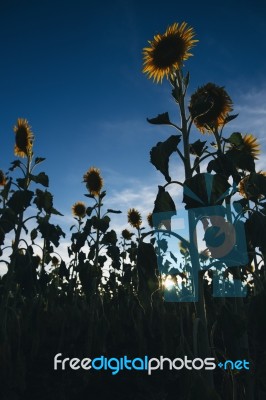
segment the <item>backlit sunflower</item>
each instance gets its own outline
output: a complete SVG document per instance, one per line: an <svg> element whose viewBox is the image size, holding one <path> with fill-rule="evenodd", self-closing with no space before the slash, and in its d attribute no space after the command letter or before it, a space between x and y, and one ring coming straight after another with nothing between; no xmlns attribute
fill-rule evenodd
<svg viewBox="0 0 266 400"><path fill-rule="evenodd" d="M0 170L0 186L5 186L6 184L6 178L2 170Z"/></svg>
<svg viewBox="0 0 266 400"><path fill-rule="evenodd" d="M86 184L86 186L91 195L95 196L100 194L101 190L103 186L103 180L100 174L100 170L94 167L91 167L86 173L83 177Z"/></svg>
<svg viewBox="0 0 266 400"><path fill-rule="evenodd" d="M192 54L188 52L198 40L193 39L195 34L192 28L187 27L187 23L183 22L181 24L175 23L168 27L165 33L155 35L153 40L149 41L150 47L143 48L144 62L143 73L147 73L148 78L153 78L157 83L162 81L165 76L167 77L182 66L183 61L188 59Z"/></svg>
<svg viewBox="0 0 266 400"><path fill-rule="evenodd" d="M153 216L151 212L147 215L147 221L150 227L153 228L153 220L152 216Z"/></svg>
<svg viewBox="0 0 266 400"><path fill-rule="evenodd" d="M257 141L257 138L255 137L251 134L245 134L245 136L243 136L243 141L242 148L239 150L243 150L247 153L251 155L254 159L258 159L257 155L258 156L260 152L260 146Z"/></svg>
<svg viewBox="0 0 266 400"><path fill-rule="evenodd" d="M31 155L32 153L32 149L34 137L28 122L26 119L19 118L17 121L17 125L14 126L15 138L15 143L14 154L17 156L22 157L26 157Z"/></svg>
<svg viewBox="0 0 266 400"><path fill-rule="evenodd" d="M133 234L134 233L131 233L128 229L124 229L122 232L122 237L126 240L130 240Z"/></svg>
<svg viewBox="0 0 266 400"><path fill-rule="evenodd" d="M253 172L248 175L241 180L238 187L240 195L241 195L245 198L250 199L257 199L261 198L266 195L265 194L266 180L266 172L264 172L260 171L259 173Z"/></svg>
<svg viewBox="0 0 266 400"><path fill-rule="evenodd" d="M79 202L81 201L77 202L72 206L72 212L75 217L82 218L86 215L86 207L84 202Z"/></svg>
<svg viewBox="0 0 266 400"><path fill-rule="evenodd" d="M133 209L129 209L128 214L128 221L131 226L137 228L137 229L140 228L141 222L142 224L142 219L141 215L136 209L132 208Z"/></svg>
<svg viewBox="0 0 266 400"><path fill-rule="evenodd" d="M224 125L225 119L228 113L232 111L232 106L233 104L231 99L223 87L220 87L215 84L211 83L207 83L207 84L199 88L191 97L189 108L190 113L193 120L197 128L203 133L207 132L211 133L220 126Z"/></svg>

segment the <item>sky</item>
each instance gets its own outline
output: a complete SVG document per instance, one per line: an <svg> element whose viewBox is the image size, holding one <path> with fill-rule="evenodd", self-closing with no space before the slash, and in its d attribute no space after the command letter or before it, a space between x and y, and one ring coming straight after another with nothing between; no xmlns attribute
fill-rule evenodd
<svg viewBox="0 0 266 400"><path fill-rule="evenodd" d="M200 86L210 81L225 88L234 102L234 111L240 116L227 127L229 134L236 130L245 133L252 133L258 137L262 150L266 150L265 132L266 120L266 41L265 26L266 4L264 0L211 2L207 1L164 1L116 0L93 3L85 0L48 0L44 1L28 0L1 0L0 5L0 162L0 169L6 171L13 160L14 138L13 128L18 118L26 118L32 127L35 137L34 150L35 156L47 158L38 171L45 171L50 177L50 190L54 196L54 206L65 216L54 220L69 234L69 228L72 223L71 206L77 201L84 201L89 205L83 180L84 173L93 165L101 170L107 193L105 204L107 208L120 209L123 213L113 218L113 229L120 230L128 226L126 212L133 207L140 210L144 219L153 206L158 186L165 184L164 178L150 162L150 149L176 132L169 127L151 125L145 120L168 110L172 121L179 123L179 114L171 94L170 84L165 80L160 84L155 84L142 73L142 50L156 33L164 33L169 24L185 21L194 28L198 42L192 51L193 55L185 64L185 69L190 71L191 78L188 94L192 93ZM182 179L184 172L176 157L171 163L172 179ZM262 153L259 163L260 169L266 169ZM194 128L193 139L202 138L200 133Z"/></svg>

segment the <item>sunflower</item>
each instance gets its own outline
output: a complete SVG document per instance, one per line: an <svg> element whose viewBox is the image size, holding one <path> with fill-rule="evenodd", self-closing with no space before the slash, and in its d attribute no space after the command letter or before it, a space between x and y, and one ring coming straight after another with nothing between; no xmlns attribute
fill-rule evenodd
<svg viewBox="0 0 266 400"><path fill-rule="evenodd" d="M72 207L72 213L75 217L82 218L86 215L86 207L84 202L77 201Z"/></svg>
<svg viewBox="0 0 266 400"><path fill-rule="evenodd" d="M6 184L6 178L2 170L0 170L0 186L5 186Z"/></svg>
<svg viewBox="0 0 266 400"><path fill-rule="evenodd" d="M211 133L219 127L224 125L226 117L231 110L232 112L232 106L233 104L231 99L225 90L224 87L220 87L215 84L211 83L207 83L207 84L199 88L191 97L189 108L190 113L193 120L197 128L203 133L207 131Z"/></svg>
<svg viewBox="0 0 266 400"><path fill-rule="evenodd" d="M133 208L128 210L128 221L131 226L136 228L139 229L142 222L141 214L135 209Z"/></svg>
<svg viewBox="0 0 266 400"><path fill-rule="evenodd" d="M153 214L150 212L147 216L147 221L150 227L153 228Z"/></svg>
<svg viewBox="0 0 266 400"><path fill-rule="evenodd" d="M253 172L246 176L239 182L239 186L238 187L240 195L241 195L245 198L250 199L259 199L265 196L266 178L266 172L264 172L260 171L259 173Z"/></svg>
<svg viewBox="0 0 266 400"><path fill-rule="evenodd" d="M59 259L55 256L53 256L51 260L53 266L55 266L55 267L59 265Z"/></svg>
<svg viewBox="0 0 266 400"><path fill-rule="evenodd" d="M27 120L19 118L17 121L17 125L14 126L15 138L15 143L14 154L17 156L22 157L26 157L32 154L32 148L33 144L34 136Z"/></svg>
<svg viewBox="0 0 266 400"><path fill-rule="evenodd" d="M172 74L174 70L179 69L182 65L183 60L187 60L192 54L188 52L194 45L194 43L198 41L193 39L195 34L192 28L187 27L187 23L183 22L181 24L175 23L168 27L165 33L155 35L153 40L149 41L150 47L143 48L144 62L143 73L147 73L148 78L153 78L157 83L162 81L165 76L167 77Z"/></svg>
<svg viewBox="0 0 266 400"><path fill-rule="evenodd" d="M122 237L126 240L130 240L133 234L127 229L124 229L122 232Z"/></svg>
<svg viewBox="0 0 266 400"><path fill-rule="evenodd" d="M245 134L245 136L243 138L243 142L241 147L240 150L244 150L247 153L251 155L254 159L258 159L258 157L257 157L260 152L260 146L257 141L257 138L255 137L251 134Z"/></svg>
<svg viewBox="0 0 266 400"><path fill-rule="evenodd" d="M103 180L100 174L100 170L94 167L91 167L86 173L83 177L86 184L86 186L91 195L95 196L100 194L101 190L103 186Z"/></svg>

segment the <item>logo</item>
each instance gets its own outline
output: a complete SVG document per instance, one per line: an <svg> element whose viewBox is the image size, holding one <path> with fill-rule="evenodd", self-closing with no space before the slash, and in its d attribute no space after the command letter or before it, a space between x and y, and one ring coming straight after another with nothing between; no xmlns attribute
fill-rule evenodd
<svg viewBox="0 0 266 400"><path fill-rule="evenodd" d="M54 370L65 370L67 369L78 370L111 371L111 375L116 375L122 371L147 371L148 375L152 375L153 371L159 370L161 371L165 369L170 370L180 370L184 369L191 370L213 370L218 367L227 370L227 369L234 370L243 370L241 369L249 370L249 362L245 360L238 360L234 361L230 360L226 360L224 363L220 362L217 365L215 358L207 358L203 359L199 358L190 359L186 356L183 358L176 358L172 359L161 356L158 358L149 358L147 355L143 357L138 357L131 359L124 355L123 357L118 358L114 357L108 358L104 356L93 358L85 358L81 359L77 358L62 357L62 353L57 353L54 358Z"/></svg>

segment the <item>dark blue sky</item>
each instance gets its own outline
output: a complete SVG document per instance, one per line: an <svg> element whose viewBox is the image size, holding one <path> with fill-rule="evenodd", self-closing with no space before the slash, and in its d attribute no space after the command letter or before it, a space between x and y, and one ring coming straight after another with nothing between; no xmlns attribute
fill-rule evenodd
<svg viewBox="0 0 266 400"><path fill-rule="evenodd" d="M0 97L1 101L0 124L0 150L1 168L5 170L13 159L14 134L12 130L18 117L27 118L35 134L35 155L46 157L47 161L41 167L50 175L50 188L55 196L55 206L67 215L73 203L78 200L84 200L85 189L82 183L82 176L90 166L98 166L102 171L111 205L124 210L130 207L138 207L144 211L152 208L157 185L165 181L149 162L149 151L152 146L174 133L170 128L151 126L145 120L168 110L174 118L178 118L167 81L157 85L142 74L142 50L156 33L163 33L169 24L185 21L194 28L199 42L192 52L194 56L185 63L191 74L190 94L199 86L211 81L225 86L240 113L239 120L240 128L264 138L266 79L266 44L265 24L266 6L264 1L225 1L221 2L177 1L119 1L92 3L88 1L52 0L41 1L11 0L2 3L0 10ZM194 131L195 138L200 134Z"/></svg>

